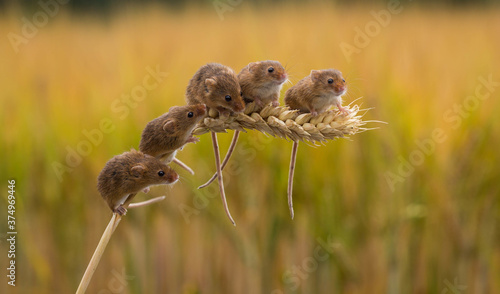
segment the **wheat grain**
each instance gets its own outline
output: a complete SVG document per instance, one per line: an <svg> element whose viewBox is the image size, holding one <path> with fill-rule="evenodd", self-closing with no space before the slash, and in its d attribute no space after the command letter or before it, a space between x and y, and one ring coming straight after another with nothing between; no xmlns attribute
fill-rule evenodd
<svg viewBox="0 0 500 294"><path fill-rule="evenodd" d="M363 127L368 122L361 119L363 115L359 114L361 110L358 105L350 106L345 107L350 111L347 115L332 110L313 116L309 113L301 113L297 110L292 110L285 106L275 107L268 105L262 109L258 109L254 103L249 103L244 112L233 116L219 117L218 112L214 110L210 110L207 115L193 131L193 135L201 135L209 132L224 133L228 130L236 130L246 132L246 130L255 130L277 137L291 140L296 142L301 141L306 141L314 143L323 143L329 140L354 134L365 131L370 129Z"/></svg>

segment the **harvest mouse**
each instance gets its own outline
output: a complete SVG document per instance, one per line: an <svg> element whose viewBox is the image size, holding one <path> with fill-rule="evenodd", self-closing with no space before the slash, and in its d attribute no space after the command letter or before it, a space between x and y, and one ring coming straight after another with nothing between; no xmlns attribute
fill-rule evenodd
<svg viewBox="0 0 500 294"><path fill-rule="evenodd" d="M216 63L208 63L200 68L190 80L186 92L186 98L188 105L203 103L209 108L217 109L220 116L228 116L233 113L239 113L243 111L245 107L240 86L235 72L229 67ZM228 208L223 183L223 178L220 165L220 156L216 133L212 132L211 134L216 162L217 175L218 179L221 198L226 213L231 222L235 224Z"/></svg>
<svg viewBox="0 0 500 294"><path fill-rule="evenodd" d="M198 138L192 136L192 132L195 127L206 115L206 106L203 104L195 104L197 105L177 106L171 107L168 112L153 120L148 123L142 133L141 139L139 147L140 151L163 161L167 164L174 160L177 150L186 144L198 142Z"/></svg>
<svg viewBox="0 0 500 294"><path fill-rule="evenodd" d="M287 79L287 75L285 70L281 63L277 61L268 60L266 61L252 62L242 69L238 75L239 82L242 90L244 100L248 103L254 101L258 106L262 107L271 102L274 107L279 106L279 101L280 91L283 84Z"/></svg>
<svg viewBox="0 0 500 294"><path fill-rule="evenodd" d="M286 91L284 100L286 105L293 109L298 109L303 112L309 112L313 115L316 115L327 110L330 106L335 105L342 113L348 113L348 110L342 107L342 102L341 95L345 94L347 88L345 80L342 76L341 72L335 69L326 69L324 70L312 70L310 75L302 79L295 85Z"/></svg>
<svg viewBox="0 0 500 294"><path fill-rule="evenodd" d="M189 105L198 104L206 104L207 108L213 108L217 110L220 115L228 115L231 113L238 113L244 111L245 105L241 93L241 88L239 84L238 79L234 71L230 68L221 64L215 63L208 63L200 68L190 80L186 92L186 100Z"/></svg>
<svg viewBox="0 0 500 294"><path fill-rule="evenodd" d="M249 103L254 101L260 108L270 103L275 107L279 106L279 98L282 85L287 79L286 71L280 62L268 60L266 61L252 62L243 68L238 75L239 81L245 102ZM221 171L225 167L235 148L240 132L235 130L230 146L221 165ZM215 173L206 183L198 187L198 189L204 188L214 181L218 173Z"/></svg>
<svg viewBox="0 0 500 294"><path fill-rule="evenodd" d="M120 215L124 215L127 211L124 205L130 202L136 193L153 185L172 184L178 180L179 176L175 171L154 157L132 149L132 150L116 156L109 160L98 176L98 180L97 189L112 211Z"/></svg>
<svg viewBox="0 0 500 294"><path fill-rule="evenodd" d="M292 109L297 109L303 112L309 112L313 115L317 115L327 110L330 106L335 105L342 112L347 114L349 112L346 108L342 107L342 100L341 96L347 91L346 83L341 72L335 69L327 69L323 70L312 70L310 75L302 79L285 93L285 104ZM294 216L292 195L293 189L293 178L298 147L298 141L294 141L292 148L287 191L289 208L292 220Z"/></svg>

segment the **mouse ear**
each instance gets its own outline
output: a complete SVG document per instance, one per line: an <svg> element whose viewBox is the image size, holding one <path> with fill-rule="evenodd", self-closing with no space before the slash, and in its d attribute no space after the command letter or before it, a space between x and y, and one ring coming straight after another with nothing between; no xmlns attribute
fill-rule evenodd
<svg viewBox="0 0 500 294"><path fill-rule="evenodd" d="M319 81L320 75L321 72L318 70L311 70L310 77L311 75L311 79L314 83L315 82Z"/></svg>
<svg viewBox="0 0 500 294"><path fill-rule="evenodd" d="M141 177L145 170L145 167L141 164L137 164L131 168L131 172L132 176L136 177L137 178Z"/></svg>
<svg viewBox="0 0 500 294"><path fill-rule="evenodd" d="M248 65L249 71L251 73L253 73L256 69L257 71L257 68L260 63L261 62L253 62Z"/></svg>
<svg viewBox="0 0 500 294"><path fill-rule="evenodd" d="M178 108L180 107L178 106L173 106L169 108L168 112L170 112L174 111Z"/></svg>
<svg viewBox="0 0 500 294"><path fill-rule="evenodd" d="M213 90L217 83L216 79L214 78L208 78L205 80L205 84L209 90Z"/></svg>
<svg viewBox="0 0 500 294"><path fill-rule="evenodd" d="M168 133L171 134L176 132L177 128L174 120L170 119L167 119L163 125L163 130Z"/></svg>

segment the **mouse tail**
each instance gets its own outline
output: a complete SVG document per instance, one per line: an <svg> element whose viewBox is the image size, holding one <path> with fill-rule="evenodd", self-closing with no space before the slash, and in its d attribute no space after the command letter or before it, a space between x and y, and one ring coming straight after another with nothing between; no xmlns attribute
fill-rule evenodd
<svg viewBox="0 0 500 294"><path fill-rule="evenodd" d="M234 151L239 137L240 131L236 130L235 130L231 143L221 165L221 169L222 171L227 164L231 156ZM217 177L217 172L204 184L199 186L198 189L201 189L206 187L212 183Z"/></svg>
<svg viewBox="0 0 500 294"><path fill-rule="evenodd" d="M219 181L219 188L224 209L228 217L234 226L236 226L236 225L231 215L228 207L224 189L222 173L220 159L219 148L217 140L217 136L215 132L211 132L214 151L216 164L218 183Z"/></svg>

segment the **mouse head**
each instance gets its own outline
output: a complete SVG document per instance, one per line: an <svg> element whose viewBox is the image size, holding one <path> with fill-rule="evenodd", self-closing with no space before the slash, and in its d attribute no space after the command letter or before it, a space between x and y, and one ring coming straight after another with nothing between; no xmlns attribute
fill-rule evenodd
<svg viewBox="0 0 500 294"><path fill-rule="evenodd" d="M249 71L252 75L256 82L271 82L277 85L281 85L287 80L287 76L285 68L281 64L281 63L277 61L268 60L266 61L262 61L250 63L248 66Z"/></svg>
<svg viewBox="0 0 500 294"><path fill-rule="evenodd" d="M179 177L177 173L171 168L157 159L155 157L137 152L139 157L130 168L129 173L131 178L136 184L136 186L144 187L148 187L154 185L168 184L172 184L176 182Z"/></svg>
<svg viewBox="0 0 500 294"><path fill-rule="evenodd" d="M242 95L241 88L236 75L232 72L223 72L225 73L209 78L205 79L206 95L210 101L214 102L217 106L226 109L230 110L233 112L238 113L243 111L245 107Z"/></svg>
<svg viewBox="0 0 500 294"><path fill-rule="evenodd" d="M192 130L205 116L207 110L205 104L195 104L197 105L175 106L170 108L168 113L166 114L165 119L162 123L162 127L165 132L170 136L176 136L184 134L190 135Z"/></svg>
<svg viewBox="0 0 500 294"><path fill-rule="evenodd" d="M329 93L333 92L334 96L340 96L344 94L347 90L347 86L345 80L342 76L341 72L335 69L328 69L324 70L312 70L310 75L311 79L314 84L315 89L322 93Z"/></svg>

